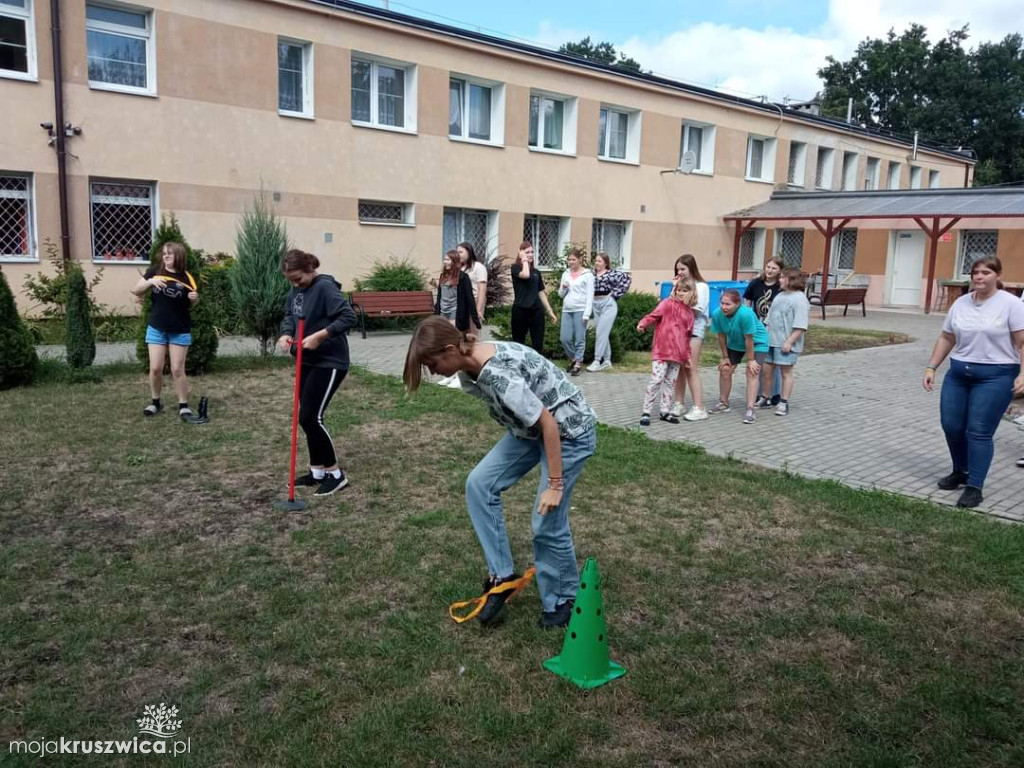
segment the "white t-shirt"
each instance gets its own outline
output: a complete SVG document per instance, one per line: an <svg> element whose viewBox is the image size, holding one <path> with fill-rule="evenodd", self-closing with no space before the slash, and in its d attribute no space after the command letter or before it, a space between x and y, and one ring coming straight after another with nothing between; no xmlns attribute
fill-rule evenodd
<svg viewBox="0 0 1024 768"><path fill-rule="evenodd" d="M488 273L486 267L480 261L476 261L471 269L465 270L470 278L472 286L474 301L478 300L479 283L483 282L486 283L488 278Z"/></svg>
<svg viewBox="0 0 1024 768"><path fill-rule="evenodd" d="M571 270L566 269L563 273L560 284L559 292L563 299L563 312L583 312L583 320L588 320L593 314L594 274L588 270L582 270L578 275L573 276Z"/></svg>
<svg viewBox="0 0 1024 768"><path fill-rule="evenodd" d="M1001 290L981 303L975 302L973 290L955 301L947 314L942 331L955 335L956 345L950 357L963 362L981 364L1021 364L1021 358L1013 341L1011 333L1024 330L1024 303L1010 293Z"/></svg>

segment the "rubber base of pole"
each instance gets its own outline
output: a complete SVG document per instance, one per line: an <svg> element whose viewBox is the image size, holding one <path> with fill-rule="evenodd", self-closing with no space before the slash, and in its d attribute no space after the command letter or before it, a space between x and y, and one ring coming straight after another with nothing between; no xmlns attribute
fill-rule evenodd
<svg viewBox="0 0 1024 768"><path fill-rule="evenodd" d="M288 500L274 501L272 506L275 511L288 512L299 512L307 510L309 507L309 502L302 500L296 499L294 500Z"/></svg>

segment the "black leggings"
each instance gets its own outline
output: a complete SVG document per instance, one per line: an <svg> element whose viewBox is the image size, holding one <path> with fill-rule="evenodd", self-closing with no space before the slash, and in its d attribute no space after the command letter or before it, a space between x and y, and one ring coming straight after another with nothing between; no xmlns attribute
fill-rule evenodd
<svg viewBox="0 0 1024 768"><path fill-rule="evenodd" d="M531 338L531 346L538 352L543 354L543 349L545 321L544 307L536 306L531 308L513 307L511 313L511 329L513 342L524 343L528 331Z"/></svg>
<svg viewBox="0 0 1024 768"><path fill-rule="evenodd" d="M347 370L328 368L315 368L303 366L300 395L299 414L299 423L306 436L311 466L331 467L337 462L333 441L323 422L324 411L347 374Z"/></svg>

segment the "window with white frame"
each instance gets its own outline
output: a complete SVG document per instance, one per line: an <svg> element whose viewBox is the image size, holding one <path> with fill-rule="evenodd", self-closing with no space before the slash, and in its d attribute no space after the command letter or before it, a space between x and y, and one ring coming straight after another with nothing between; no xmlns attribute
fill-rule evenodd
<svg viewBox="0 0 1024 768"><path fill-rule="evenodd" d="M528 143L531 148L569 154L576 153L576 121L577 99L548 93L534 92L530 94L529 111L529 122Z"/></svg>
<svg viewBox="0 0 1024 768"><path fill-rule="evenodd" d="M716 129L714 125L709 124L688 122L683 121L680 160L681 167L683 155L688 152L693 152L695 156L695 164L693 172L700 174L713 174Z"/></svg>
<svg viewBox="0 0 1024 768"><path fill-rule="evenodd" d="M901 163L893 161L890 161L888 169L888 173L887 188L890 190L896 190L900 189Z"/></svg>
<svg viewBox="0 0 1024 768"><path fill-rule="evenodd" d="M591 254L604 253L609 257L612 268L630 270L630 222L616 220L594 219L592 226Z"/></svg>
<svg viewBox="0 0 1024 768"><path fill-rule="evenodd" d="M748 139L746 167L746 178L751 181L772 182L774 178L776 140L768 137L750 135Z"/></svg>
<svg viewBox="0 0 1024 768"><path fill-rule="evenodd" d="M929 170L929 188L935 189L940 187L940 171L934 170Z"/></svg>
<svg viewBox="0 0 1024 768"><path fill-rule="evenodd" d="M0 76L22 79L34 79L36 75L36 61L33 7L33 0L0 0Z"/></svg>
<svg viewBox="0 0 1024 768"><path fill-rule="evenodd" d="M741 236L739 251L738 269L742 271L757 271L763 266L766 234L764 228L755 227L747 229Z"/></svg>
<svg viewBox="0 0 1024 768"><path fill-rule="evenodd" d="M37 260L33 229L32 194L32 182L31 175L0 172L0 259L17 261L26 260Z"/></svg>
<svg viewBox="0 0 1024 768"><path fill-rule="evenodd" d="M996 257L998 248L998 231L992 230L960 230L960 275L969 275L974 262L982 258Z"/></svg>
<svg viewBox="0 0 1024 768"><path fill-rule="evenodd" d="M453 75L449 81L449 134L450 138L497 144L504 142L504 88L503 84L484 81L460 75Z"/></svg>
<svg viewBox="0 0 1024 768"><path fill-rule="evenodd" d="M286 115L312 117L314 112L313 101L313 89L312 60L313 48L312 43L278 38L278 57L279 113Z"/></svg>
<svg viewBox="0 0 1024 768"><path fill-rule="evenodd" d="M804 187L805 183L807 143L794 141L790 143L790 151L787 170L787 184L791 186Z"/></svg>
<svg viewBox="0 0 1024 768"><path fill-rule="evenodd" d="M815 175L815 187L818 189L831 190L834 176L834 149L826 147L818 147L817 153Z"/></svg>
<svg viewBox="0 0 1024 768"><path fill-rule="evenodd" d="M879 189L880 183L880 170L881 162L879 158L872 157L868 157L866 162L865 185L865 189L870 190L875 190Z"/></svg>
<svg viewBox="0 0 1024 768"><path fill-rule="evenodd" d="M442 247L444 252L455 249L462 241L472 244L477 259L482 262L486 262L488 256L495 248L497 241L497 212L486 210L444 207L443 215Z"/></svg>
<svg viewBox="0 0 1024 768"><path fill-rule="evenodd" d="M842 190L855 190L857 185L857 175L858 155L854 152L844 152L842 163Z"/></svg>
<svg viewBox="0 0 1024 768"><path fill-rule="evenodd" d="M910 165L910 189L920 189L922 186L922 168L919 166Z"/></svg>
<svg viewBox="0 0 1024 768"><path fill-rule="evenodd" d="M413 211L413 205L408 203L368 200L358 200L358 215L360 223L369 224L410 226L414 224Z"/></svg>
<svg viewBox="0 0 1024 768"><path fill-rule="evenodd" d="M156 218L154 185L146 182L116 181L91 181L90 186L90 209L92 229L92 252L94 261L127 261L148 263Z"/></svg>
<svg viewBox="0 0 1024 768"><path fill-rule="evenodd" d="M351 64L351 120L357 125L414 131L416 127L416 67L410 64L366 57L353 53Z"/></svg>
<svg viewBox="0 0 1024 768"><path fill-rule="evenodd" d="M832 239L832 251L830 261L830 267L833 274L846 274L854 272L857 242L857 228L844 228Z"/></svg>
<svg viewBox="0 0 1024 768"><path fill-rule="evenodd" d="M86 23L88 78L91 87L140 93L155 93L154 60L151 11L127 6L86 3Z"/></svg>
<svg viewBox="0 0 1024 768"><path fill-rule="evenodd" d="M540 269L546 270L553 269L559 264L563 248L569 239L570 220L566 217L558 217L528 214L524 217L523 240L530 242L534 245L536 263Z"/></svg>
<svg viewBox="0 0 1024 768"><path fill-rule="evenodd" d="M802 268L804 229L778 229L775 234L775 255L781 258L786 267Z"/></svg>
<svg viewBox="0 0 1024 768"><path fill-rule="evenodd" d="M601 106L599 114L599 133L598 158L638 162L639 158L639 123L640 115L638 111L606 106Z"/></svg>

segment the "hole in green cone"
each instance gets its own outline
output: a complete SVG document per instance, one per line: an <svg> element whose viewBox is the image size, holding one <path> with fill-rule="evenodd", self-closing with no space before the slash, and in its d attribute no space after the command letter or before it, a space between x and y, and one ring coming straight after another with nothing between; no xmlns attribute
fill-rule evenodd
<svg viewBox="0 0 1024 768"><path fill-rule="evenodd" d="M600 634L598 638L599 642L603 641L603 634L601 636Z"/></svg>
<svg viewBox="0 0 1024 768"><path fill-rule="evenodd" d="M581 614L582 613L582 609L580 607L576 607L576 609L575 610L577 614Z"/></svg>
<svg viewBox="0 0 1024 768"><path fill-rule="evenodd" d="M581 589L586 589L586 583L584 582L585 583L581 583Z"/></svg>
<svg viewBox="0 0 1024 768"><path fill-rule="evenodd" d="M576 639L577 636L575 632L571 633L571 639Z"/></svg>
<svg viewBox="0 0 1024 768"><path fill-rule="evenodd" d="M597 611L597 616L599 616L603 613L602 612L601 608L598 608Z"/></svg>

